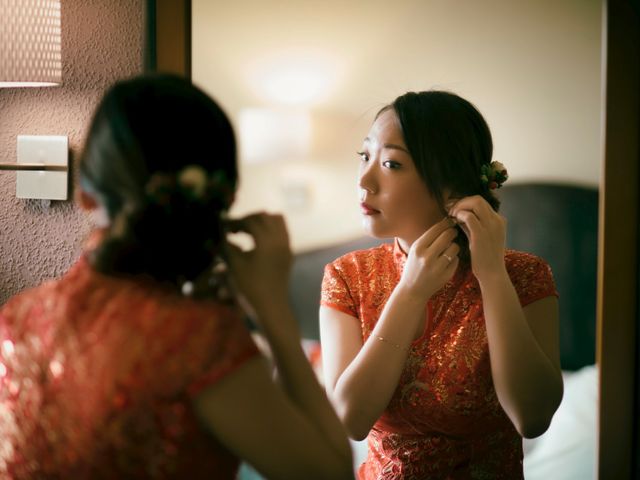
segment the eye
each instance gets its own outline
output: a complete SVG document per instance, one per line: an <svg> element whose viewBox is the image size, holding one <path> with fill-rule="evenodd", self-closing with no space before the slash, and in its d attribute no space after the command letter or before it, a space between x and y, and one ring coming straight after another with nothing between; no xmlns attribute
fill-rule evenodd
<svg viewBox="0 0 640 480"><path fill-rule="evenodd" d="M364 152L356 152L359 157L360 155L361 160L368 163L369 157L368 153Z"/></svg>
<svg viewBox="0 0 640 480"><path fill-rule="evenodd" d="M383 166L390 169L394 170L395 169L399 169L401 166L402 165L398 162L391 160L387 160L383 162Z"/></svg>

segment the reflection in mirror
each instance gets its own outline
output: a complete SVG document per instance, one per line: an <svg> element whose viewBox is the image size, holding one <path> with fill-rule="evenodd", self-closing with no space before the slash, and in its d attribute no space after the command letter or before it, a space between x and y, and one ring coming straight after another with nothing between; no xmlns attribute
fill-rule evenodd
<svg viewBox="0 0 640 480"><path fill-rule="evenodd" d="M376 110L404 91L434 88L449 89L471 100L487 119L494 137L495 157L507 164L513 181L548 180L597 186L600 168L600 2L583 2L525 1L461 2L456 9L445 1L347 2L244 1L237 4L219 1L194 0L193 5L193 80L223 102L238 127L243 153L244 175L237 210L269 207L287 212L295 249L305 249L359 233L359 221L354 182L357 159L356 154ZM268 130L255 130L257 124L270 126Z"/></svg>
<svg viewBox="0 0 640 480"><path fill-rule="evenodd" d="M512 184L552 183L596 194L600 178L601 2L558 2L551 0L460 2L404 0L391 3L376 0L311 2L248 0L241 2L192 0L193 80L223 104L236 125L241 148L241 185L234 215L262 208L285 212L294 249L309 268L321 269L346 242L362 236L356 191L357 151L377 110L406 90L447 89L472 101L486 118L494 136L495 158L508 166ZM563 464L580 465L583 469L575 478L593 478L596 405L595 369L580 362L567 369L565 401L556 415L549 436L527 446L529 478L556 478ZM534 198L522 203L532 226L544 224ZM302 321L315 325L302 331L317 333L317 302L311 302ZM320 286L302 282L297 297L313 298ZM554 248L553 233L537 233L546 248ZM571 445L573 457L563 456L557 444ZM578 324L562 335L583 338ZM572 265L551 265L557 272L570 270ZM573 302L563 296L564 285L559 285L561 304ZM566 217L568 236L576 223ZM589 443L572 444L576 439L587 437Z"/></svg>

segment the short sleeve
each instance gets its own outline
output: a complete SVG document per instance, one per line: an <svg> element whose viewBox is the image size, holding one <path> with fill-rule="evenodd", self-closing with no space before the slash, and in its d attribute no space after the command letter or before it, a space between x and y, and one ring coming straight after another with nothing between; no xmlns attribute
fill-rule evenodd
<svg viewBox="0 0 640 480"><path fill-rule="evenodd" d="M205 387L218 381L236 369L259 351L254 343L237 307L214 300L194 299L178 295L171 289L161 288L154 282L115 279L98 277L94 282L99 286L82 288L93 293L89 302L65 301L74 307L69 317L90 318L85 322L92 331L100 331L101 342L96 345L96 352L84 352L101 359L106 355L113 366L107 375L126 393L136 395L143 391L148 395L156 395L160 398L172 398L178 395L195 396ZM83 330L76 335L95 335Z"/></svg>
<svg viewBox="0 0 640 480"><path fill-rule="evenodd" d="M521 303L523 307L540 299L551 296L559 297L556 287L551 268L544 260L534 255L518 252L513 252L507 258L507 268Z"/></svg>
<svg viewBox="0 0 640 480"><path fill-rule="evenodd" d="M344 267L336 261L325 266L321 290L321 297L320 304L327 307L338 310L342 312L357 318L357 307L346 279L347 275L345 274Z"/></svg>
<svg viewBox="0 0 640 480"><path fill-rule="evenodd" d="M194 334L189 337L191 344L186 351L189 356L199 368L195 370L192 379L187 386L187 391L190 396L195 396L205 388L217 382L234 371L248 360L259 353L258 349L243 321L238 314L230 309L223 308L217 311L217 315L202 326L199 334Z"/></svg>

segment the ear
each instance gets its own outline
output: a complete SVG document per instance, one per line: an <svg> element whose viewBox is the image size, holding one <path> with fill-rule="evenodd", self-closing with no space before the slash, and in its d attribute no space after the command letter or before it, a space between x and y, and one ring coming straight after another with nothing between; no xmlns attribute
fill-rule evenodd
<svg viewBox="0 0 640 480"><path fill-rule="evenodd" d="M86 211L91 211L96 210L99 206L99 204L93 195L90 194L84 190L79 186L75 193L75 200L78 206L82 209Z"/></svg>

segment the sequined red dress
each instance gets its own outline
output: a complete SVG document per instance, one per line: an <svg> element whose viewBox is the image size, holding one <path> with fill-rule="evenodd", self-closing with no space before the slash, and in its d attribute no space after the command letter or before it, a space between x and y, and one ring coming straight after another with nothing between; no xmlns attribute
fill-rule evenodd
<svg viewBox="0 0 640 480"><path fill-rule="evenodd" d="M500 406L492 383L480 288L470 268L459 268L453 278L429 300L427 307L427 323L423 335L414 341L398 385L388 406L369 434L367 460L359 468L359 478L364 480L473 479L523 479L521 438ZM321 304L341 311L360 319L363 341L370 335L389 296L399 280L406 258L397 243L349 253L326 266L322 290ZM522 252L506 251L505 264L523 306L542 298L557 294L549 266L539 258Z"/></svg>
<svg viewBox="0 0 640 480"><path fill-rule="evenodd" d="M93 270L84 256L62 278L18 295L0 308L0 479L126 479L131 478L234 479L239 461L199 425L191 406L191 400L203 387L215 383L258 352L235 309L210 301L195 301L179 296L149 280L127 280L108 277Z"/></svg>

